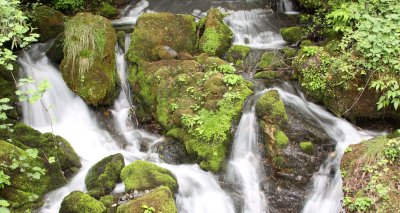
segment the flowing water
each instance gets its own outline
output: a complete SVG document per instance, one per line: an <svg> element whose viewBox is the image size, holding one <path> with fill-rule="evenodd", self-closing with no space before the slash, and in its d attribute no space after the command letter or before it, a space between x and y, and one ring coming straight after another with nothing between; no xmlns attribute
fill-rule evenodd
<svg viewBox="0 0 400 213"><path fill-rule="evenodd" d="M44 53L48 46L39 43L21 54L18 60L21 66L23 76L32 76L37 82L47 79L53 87L43 95L42 101L34 104L23 103L23 118L25 123L42 132L48 132L52 131L68 140L81 158L82 168L76 176L66 185L47 194L45 198L45 204L39 212L57 212L64 197L74 190L86 191L84 179L89 168L104 157L117 153L122 153L127 164L139 159L148 160L168 169L177 177L179 188L176 198L176 202L179 212L186 213L231 213L235 212L258 213L268 212L268 202L266 196L260 188L260 180L263 174L258 146L258 127L255 111L255 103L258 97L271 89L277 89L283 101L307 117L316 121L337 144L335 153L329 156L327 160L313 176L313 190L303 212L339 212L341 208L340 201L342 197L339 167L344 150L349 144L356 143L369 136L356 129L346 121L332 115L319 106L306 101L303 95L287 84L283 87L275 87L258 92L248 100L236 132L231 154L225 179L231 184L237 186L243 202L236 211L232 199L221 187L217 175L201 170L198 165L172 165L163 163L155 151L157 146L165 141L163 137L138 129L136 120L131 115L135 108L131 101L132 96L126 76L127 66L124 55L129 45L129 35L127 35L124 49L116 46L116 55L117 69L120 79L121 91L111 110L116 130L123 140L117 142L108 132L100 127L93 113L81 98L77 96L67 87L59 71L50 62ZM244 44L257 49L278 48L285 44L278 32L279 28L269 19L271 11L259 7L253 8L233 7L237 10L230 9L230 15L225 18L226 23L234 30L234 44ZM156 10L166 3L162 1L151 1L141 0L134 5L128 6L123 12L124 16L120 19L113 21L114 26L132 26L145 9ZM207 8L199 4L193 7L199 9L185 8L201 16ZM124 192L124 185L119 183L113 193ZM142 146L149 147L147 152L140 151ZM216 1L207 1L209 5L216 5ZM289 6L284 6L284 10L288 10Z"/></svg>
<svg viewBox="0 0 400 213"><path fill-rule="evenodd" d="M283 12L287 14L297 14L300 12L295 11L294 6L294 2L293 4L292 0L279 0L277 3L277 10L281 12Z"/></svg>

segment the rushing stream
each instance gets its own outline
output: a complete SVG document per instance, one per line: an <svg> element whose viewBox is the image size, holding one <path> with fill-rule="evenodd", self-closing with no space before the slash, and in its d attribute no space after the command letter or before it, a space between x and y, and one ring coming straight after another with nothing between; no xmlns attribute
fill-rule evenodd
<svg viewBox="0 0 400 213"><path fill-rule="evenodd" d="M130 114L135 109L126 76L127 64L124 58L129 44L129 35L127 35L124 48L116 47L117 70L120 79L121 91L113 106L111 113L117 133L124 141L115 140L110 133L100 127L93 113L83 100L72 92L67 86L58 70L51 63L45 54L49 44L36 44L21 54L18 61L21 66L22 76L31 76L37 82L48 80L52 86L44 95L40 102L33 104L23 103L23 121L41 132L52 132L67 139L81 158L82 168L76 176L66 185L47 194L45 198L45 204L39 212L57 212L64 197L76 190L86 191L84 180L88 169L103 158L116 153L122 153L127 164L139 159L151 161L170 170L177 177L179 188L176 198L176 203L179 213L231 213L235 212L252 213L260 213L269 212L268 203L267 194L261 190L261 179L263 172L259 147L258 123L255 113L255 103L260 96L271 89L277 89L283 101L305 116L317 122L337 144L335 153L332 153L313 176L313 188L303 212L339 212L341 208L341 179L339 170L340 160L347 146L369 137L367 133L357 130L348 122L334 116L321 107L305 100L304 96L289 84L278 87L268 88L253 95L246 103L235 136L225 178L231 185L236 185L242 201L239 207L231 196L221 187L218 177L212 173L203 171L198 165L173 165L164 163L156 152L155 147L164 142L164 138L137 128L137 122ZM279 28L267 20L270 12L262 8L240 9L232 10L225 20L234 32L234 43L247 45L257 49L280 48L285 44L278 32ZM113 22L114 26L133 25L145 9L156 10L162 7L160 2L154 5L151 1L142 0L133 5L128 6L123 12L124 16L120 19ZM284 12L294 12L290 1L281 1ZM124 185L119 183L113 193L124 192ZM199 6L196 14L201 15L206 8ZM141 151L142 144L150 148L146 151ZM185 8L192 12L197 8Z"/></svg>

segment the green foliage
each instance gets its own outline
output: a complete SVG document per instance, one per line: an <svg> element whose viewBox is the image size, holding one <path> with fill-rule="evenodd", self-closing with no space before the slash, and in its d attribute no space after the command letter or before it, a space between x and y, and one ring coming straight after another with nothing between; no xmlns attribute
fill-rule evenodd
<svg viewBox="0 0 400 213"><path fill-rule="evenodd" d="M23 12L20 8L20 1L16 0L0 0L0 62L0 66L4 66L8 70L13 70L13 66L11 62L16 61L16 56L12 53L12 49L19 47L23 48L32 42L36 40L39 36L38 34L31 33L32 30L27 22L28 18ZM9 49L6 45L11 42L11 46Z"/></svg>
<svg viewBox="0 0 400 213"><path fill-rule="evenodd" d="M223 64L218 66L217 65L217 70L222 73L225 74L234 74L236 71L235 67L231 66L233 65L227 64Z"/></svg>
<svg viewBox="0 0 400 213"><path fill-rule="evenodd" d="M395 161L399 161L400 157L400 140L389 140L387 144L386 143L386 147L384 150L384 155L387 160L389 160L389 162L394 163Z"/></svg>
<svg viewBox="0 0 400 213"><path fill-rule="evenodd" d="M354 200L354 201L349 198L350 197L345 197L344 200L344 205L346 205L349 209L349 210L357 212L364 212L368 211L371 207L373 203L373 201L371 198L367 197L359 197Z"/></svg>
<svg viewBox="0 0 400 213"><path fill-rule="evenodd" d="M6 185L10 185L10 176L9 176L5 174L4 173L1 169L0 172L0 189L4 188L5 186Z"/></svg>
<svg viewBox="0 0 400 213"><path fill-rule="evenodd" d="M118 9L117 9L111 5L108 2L104 3L104 4L100 10L100 15L101 15L108 18L112 18L118 16L119 12Z"/></svg>
<svg viewBox="0 0 400 213"><path fill-rule="evenodd" d="M234 74L228 74L223 77L223 81L229 86L233 86L236 85L241 84L243 83L243 79L242 76Z"/></svg>
<svg viewBox="0 0 400 213"><path fill-rule="evenodd" d="M83 9L84 7L84 0L53 0L53 4L54 4L56 9L66 11L71 11L75 12Z"/></svg>

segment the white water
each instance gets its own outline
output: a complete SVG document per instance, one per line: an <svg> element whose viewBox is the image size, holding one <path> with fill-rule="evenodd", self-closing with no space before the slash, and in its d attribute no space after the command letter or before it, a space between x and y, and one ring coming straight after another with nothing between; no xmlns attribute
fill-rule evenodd
<svg viewBox="0 0 400 213"><path fill-rule="evenodd" d="M260 181L262 173L261 161L258 146L258 125L255 113L255 105L256 101L264 92L258 92L253 99L253 103L249 103L250 107L244 112L241 119L234 139L232 155L228 165L228 169L227 178L234 184L239 185L244 202L244 206L242 207L241 212L246 213L255 213L268 212L267 205L267 200L264 194L260 188Z"/></svg>
<svg viewBox="0 0 400 213"><path fill-rule="evenodd" d="M327 213L337 213L341 211L341 200L343 196L342 191L342 183L340 171L340 161L346 147L352 144L358 143L365 139L371 138L371 133L355 129L353 125L348 122L333 115L320 106L305 100L304 95L300 93L300 97L286 91L296 91L287 84L285 86L290 88L280 89L282 88L275 88L279 93L283 101L294 108L299 112L306 116L315 120L336 143L336 151L330 155L327 159L321 166L318 172L313 175L313 191L302 212L309 213L318 213L322 212Z"/></svg>
<svg viewBox="0 0 400 213"><path fill-rule="evenodd" d="M294 6L292 0L279 0L279 2L277 2L277 7L278 11L283 12L287 14L298 14L300 13L294 10Z"/></svg>
<svg viewBox="0 0 400 213"><path fill-rule="evenodd" d="M253 9L251 10L244 10L234 11L228 16L223 20L229 25L232 30L234 35L234 39L233 43L239 45L245 45L254 48L259 49L282 48L286 43L279 34L278 29L274 25L269 19L268 16L273 12L262 9Z"/></svg>
<svg viewBox="0 0 400 213"><path fill-rule="evenodd" d="M114 26L133 25L136 23L137 19L144 11L149 5L149 2L146 0L141 0L133 6L128 6L127 9L126 7L122 13L123 14L121 18L117 20L112 21L112 22Z"/></svg>
<svg viewBox="0 0 400 213"><path fill-rule="evenodd" d="M115 102L112 112L116 128L119 134L123 135L126 143L123 147L111 138L107 131L101 129L84 101L69 90L57 69L53 67L42 49L43 43L34 46L22 55L18 60L25 75L32 76L37 82L47 79L53 87L41 98L45 106L52 106L49 111L54 119L53 124L54 133L66 138L70 143L82 160L82 168L76 176L66 185L47 194L45 198L45 204L38 212L57 212L64 197L75 190L86 191L84 180L87 172L91 166L103 158L112 154L120 153L124 155L127 164L138 159L147 160L158 163L162 166L170 169L177 178L180 187L176 197L176 201L179 212L214 212L230 213L234 212L232 199L220 188L215 176L202 170L196 165L173 165L163 164L159 158L158 154L154 153L153 147L162 142L164 138L136 129L129 118L129 111L131 107L126 97L125 92L121 92L120 96ZM51 123L47 119L48 114L39 103L33 104L25 103L23 107L24 121L28 124L42 132L51 132ZM124 63L122 51L118 51L116 56L118 64L118 72L122 80L126 75L126 67ZM148 143L149 151L146 153L139 150L142 143ZM115 192L124 192L124 186L119 184ZM196 211L192 209L196 205Z"/></svg>

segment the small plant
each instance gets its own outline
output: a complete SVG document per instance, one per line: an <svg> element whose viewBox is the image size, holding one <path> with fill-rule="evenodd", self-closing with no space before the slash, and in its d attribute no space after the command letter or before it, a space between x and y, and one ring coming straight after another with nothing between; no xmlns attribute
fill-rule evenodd
<svg viewBox="0 0 400 213"><path fill-rule="evenodd" d="M303 51L305 56L310 57L315 56L319 51L319 47L315 46L303 46L302 48L302 52Z"/></svg>
<svg viewBox="0 0 400 213"><path fill-rule="evenodd" d="M233 74L228 74L223 77L224 84L225 82L228 86L232 86L240 84L243 82L243 78L241 76Z"/></svg>
<svg viewBox="0 0 400 213"><path fill-rule="evenodd" d="M154 207L149 207L149 206L144 204L143 206L142 204L143 213L156 213L156 211ZM157 213L163 213L159 211L158 211Z"/></svg>
<svg viewBox="0 0 400 213"><path fill-rule="evenodd" d="M224 74L233 74L237 71L236 70L232 65L228 64L224 64L219 66L218 65L217 70L220 72Z"/></svg>
<svg viewBox="0 0 400 213"><path fill-rule="evenodd" d="M170 105L171 109L171 111L174 111L179 108L177 104L175 103L171 103L171 107Z"/></svg>

